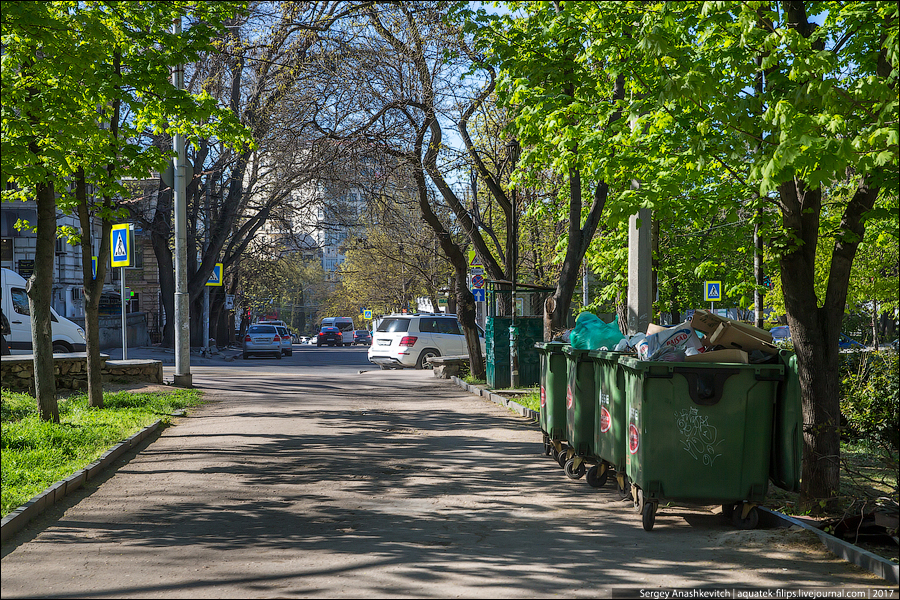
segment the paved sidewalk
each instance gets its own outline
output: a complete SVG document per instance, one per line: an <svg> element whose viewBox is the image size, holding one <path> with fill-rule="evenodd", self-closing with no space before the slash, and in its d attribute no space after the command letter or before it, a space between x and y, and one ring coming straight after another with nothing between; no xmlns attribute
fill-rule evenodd
<svg viewBox="0 0 900 600"><path fill-rule="evenodd" d="M335 375L322 368L282 367L276 360L245 365L238 361L233 368L192 365L194 385L206 389L211 402L179 421L135 455L120 460L117 470L97 479L2 547L2 596L56 598L442 597L603 597L611 588L726 587L732 588L885 587L884 582L828 553L806 532L738 531L705 509L669 508L659 514L654 532L643 532L639 517L609 487L599 490L566 478L554 462L541 456L541 433L532 423L425 371L381 371Z"/></svg>

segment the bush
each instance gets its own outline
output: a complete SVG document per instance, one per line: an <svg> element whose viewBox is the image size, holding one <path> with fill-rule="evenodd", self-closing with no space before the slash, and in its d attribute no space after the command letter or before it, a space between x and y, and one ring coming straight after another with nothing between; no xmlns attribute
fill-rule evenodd
<svg viewBox="0 0 900 600"><path fill-rule="evenodd" d="M898 353L893 351L880 351L878 352L864 352L842 353L842 376L841 409L845 424L845 439L872 442L895 454L900 448L900 400L897 395L900 390L898 362Z"/></svg>

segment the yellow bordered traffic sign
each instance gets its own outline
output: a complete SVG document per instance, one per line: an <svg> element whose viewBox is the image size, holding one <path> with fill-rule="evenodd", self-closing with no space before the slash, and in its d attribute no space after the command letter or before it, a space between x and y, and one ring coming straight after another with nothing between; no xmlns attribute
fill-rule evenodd
<svg viewBox="0 0 900 600"><path fill-rule="evenodd" d="M705 301L710 302L720 301L723 296L722 294L721 281L706 281L704 287L705 297Z"/></svg>
<svg viewBox="0 0 900 600"><path fill-rule="evenodd" d="M133 263L132 256L133 250L132 245L131 224L126 223L113 225L111 232L111 267L130 267Z"/></svg>
<svg viewBox="0 0 900 600"><path fill-rule="evenodd" d="M212 272L208 280L205 285L208 286L223 286L223 263L216 263Z"/></svg>

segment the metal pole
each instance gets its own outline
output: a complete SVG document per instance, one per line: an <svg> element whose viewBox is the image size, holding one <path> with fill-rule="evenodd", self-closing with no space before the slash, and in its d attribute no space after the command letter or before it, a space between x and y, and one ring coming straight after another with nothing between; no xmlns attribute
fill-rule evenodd
<svg viewBox="0 0 900 600"><path fill-rule="evenodd" d="M181 387L192 387L192 378L190 372L190 324L189 295L187 287L186 206L185 159L185 147L184 138L181 133L175 133L173 143L176 154L174 165L175 245L176 260L175 269L175 336L176 340L174 385ZM178 89L184 89L184 65L176 65L173 71L173 85ZM181 34L182 27L180 18L174 22L173 33L177 36Z"/></svg>
<svg viewBox="0 0 900 600"><path fill-rule="evenodd" d="M127 360L127 323L126 300L125 271L125 267L120 267L120 279L121 309L122 331L122 360Z"/></svg>
<svg viewBox="0 0 900 600"><path fill-rule="evenodd" d="M208 357L210 352L209 345L209 329L210 309L209 305L210 301L210 291L209 286L204 286L203 309L203 325L202 356ZM203 254L205 255L208 249L209 239L209 224L210 220L209 209L209 186L207 180L206 191L206 204L204 214L204 231Z"/></svg>

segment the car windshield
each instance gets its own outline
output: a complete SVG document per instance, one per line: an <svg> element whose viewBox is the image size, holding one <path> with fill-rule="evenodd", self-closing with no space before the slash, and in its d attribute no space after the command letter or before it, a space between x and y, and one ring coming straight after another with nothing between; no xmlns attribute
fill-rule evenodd
<svg viewBox="0 0 900 600"><path fill-rule="evenodd" d="M258 333L265 333L272 334L276 333L276 329L274 326L266 325L251 325L248 330L248 333Z"/></svg>
<svg viewBox="0 0 900 600"><path fill-rule="evenodd" d="M378 332L407 332L409 327L409 319L385 318L379 325L377 329Z"/></svg>

